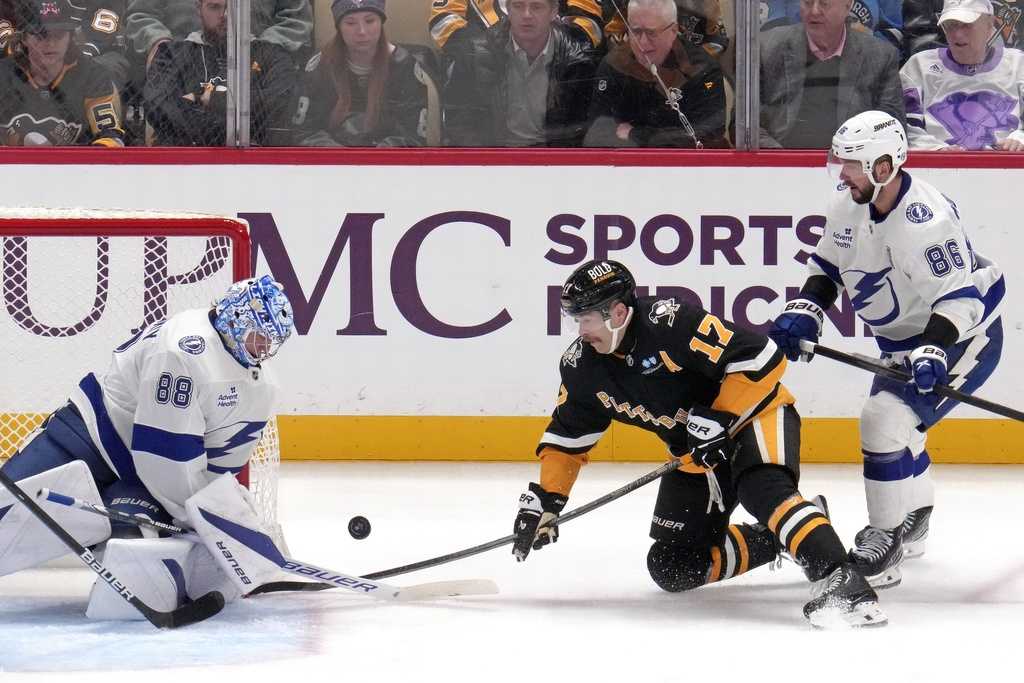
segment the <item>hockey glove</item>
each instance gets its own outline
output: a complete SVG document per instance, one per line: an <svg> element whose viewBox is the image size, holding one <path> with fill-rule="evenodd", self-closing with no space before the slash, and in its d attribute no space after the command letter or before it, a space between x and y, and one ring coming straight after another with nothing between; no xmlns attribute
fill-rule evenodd
<svg viewBox="0 0 1024 683"><path fill-rule="evenodd" d="M809 354L800 349L800 341L807 340L817 343L822 328L824 315L822 307L810 300L797 298L787 302L782 312L773 323L768 335L779 347L790 361L802 360L809 361L813 357L813 353Z"/></svg>
<svg viewBox="0 0 1024 683"><path fill-rule="evenodd" d="M688 443L694 464L710 469L723 462L729 461L736 449L736 443L728 436L728 429L737 417L731 413L715 410L700 406L693 406L689 413L686 426Z"/></svg>
<svg viewBox="0 0 1024 683"><path fill-rule="evenodd" d="M530 482L527 491L520 496L518 513L515 520L513 532L516 537L513 546L513 554L520 563L526 559L531 549L540 549L549 543L557 542L558 534L558 516L567 502L566 496L547 492L540 485Z"/></svg>
<svg viewBox="0 0 1024 683"><path fill-rule="evenodd" d="M931 345L919 346L911 352L907 360L912 377L912 382L918 394L926 394L932 392L936 384L946 384L948 379L947 368L947 354L937 346Z"/></svg>

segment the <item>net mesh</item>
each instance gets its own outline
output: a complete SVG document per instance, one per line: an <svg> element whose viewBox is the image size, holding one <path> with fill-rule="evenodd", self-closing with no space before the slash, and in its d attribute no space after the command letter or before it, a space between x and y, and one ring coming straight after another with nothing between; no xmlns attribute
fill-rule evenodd
<svg viewBox="0 0 1024 683"><path fill-rule="evenodd" d="M0 463L16 451L49 413L64 404L81 377L91 371L102 372L109 366L111 351L147 325L183 310L209 306L232 282L249 276L249 247L247 227L243 221L196 214L161 214L150 212L103 212L76 210L0 210L0 246L3 310L0 314L0 342L7 358L0 394ZM277 520L277 473L280 457L276 419L270 419L250 461L247 480L263 520L282 540Z"/></svg>

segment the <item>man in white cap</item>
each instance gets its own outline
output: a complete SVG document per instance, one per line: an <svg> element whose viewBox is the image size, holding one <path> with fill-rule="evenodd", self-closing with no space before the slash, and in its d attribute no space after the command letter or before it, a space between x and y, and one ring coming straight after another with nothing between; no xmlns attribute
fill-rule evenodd
<svg viewBox="0 0 1024 683"><path fill-rule="evenodd" d="M1022 109L1019 94L1024 83L1024 51L1005 47L996 37L992 3L988 0L945 0L939 22L949 45L912 55L901 71L910 147L914 149L959 151L986 149L1019 152L1024 151L1024 130L1021 125Z"/></svg>
<svg viewBox="0 0 1024 683"><path fill-rule="evenodd" d="M902 0L903 26L902 30L903 46L903 60L916 53L945 45L945 37L939 29L937 20L944 8L944 0ZM1005 46L1024 50L1024 14L1021 10L1019 0L991 0L995 29Z"/></svg>

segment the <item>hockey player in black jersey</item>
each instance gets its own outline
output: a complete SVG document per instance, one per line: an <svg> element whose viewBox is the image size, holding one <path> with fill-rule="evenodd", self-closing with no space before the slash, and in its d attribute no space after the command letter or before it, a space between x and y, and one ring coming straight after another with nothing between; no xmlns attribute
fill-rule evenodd
<svg viewBox="0 0 1024 683"><path fill-rule="evenodd" d="M855 626L886 624L874 591L849 562L844 548L825 513L798 493L800 422L791 393L780 382L787 360L771 340L682 301L635 296L635 281L625 266L613 261L591 261L576 269L564 285L561 308L578 323L580 336L563 354L560 365L561 381L556 407L536 451L541 460L540 483L531 483L520 499L513 552L519 561L558 538L558 517L590 449L615 420L657 433L674 455L685 455L680 468L662 478L649 534L655 540L646 558L650 575L661 588L674 593L730 578L775 560L782 551L796 559L815 586L815 597L803 607L805 616L816 626L840 621ZM729 524L729 516L739 503L758 520L756 524Z"/></svg>
<svg viewBox="0 0 1024 683"><path fill-rule="evenodd" d="M106 69L82 54L75 42L74 32L78 25L67 0L31 0L18 7L11 47L11 58L0 61L0 90L4 95L0 102L0 142L8 146L93 144L114 147L123 146L120 97Z"/></svg>

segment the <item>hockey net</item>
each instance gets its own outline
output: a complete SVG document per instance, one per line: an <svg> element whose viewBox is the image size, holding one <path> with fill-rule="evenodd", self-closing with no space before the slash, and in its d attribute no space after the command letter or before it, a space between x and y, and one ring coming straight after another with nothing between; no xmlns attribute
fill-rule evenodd
<svg viewBox="0 0 1024 683"><path fill-rule="evenodd" d="M89 371L106 372L113 349L148 324L190 308L208 307L235 281L250 276L250 242L246 221L212 215L77 209L0 209L0 249L3 307L0 313L0 344L7 362L0 378L0 464L13 454L49 413L65 403L73 387ZM280 453L276 419L271 416L247 468L238 478L251 489L260 515L279 541L283 540L277 520L277 490Z"/></svg>

